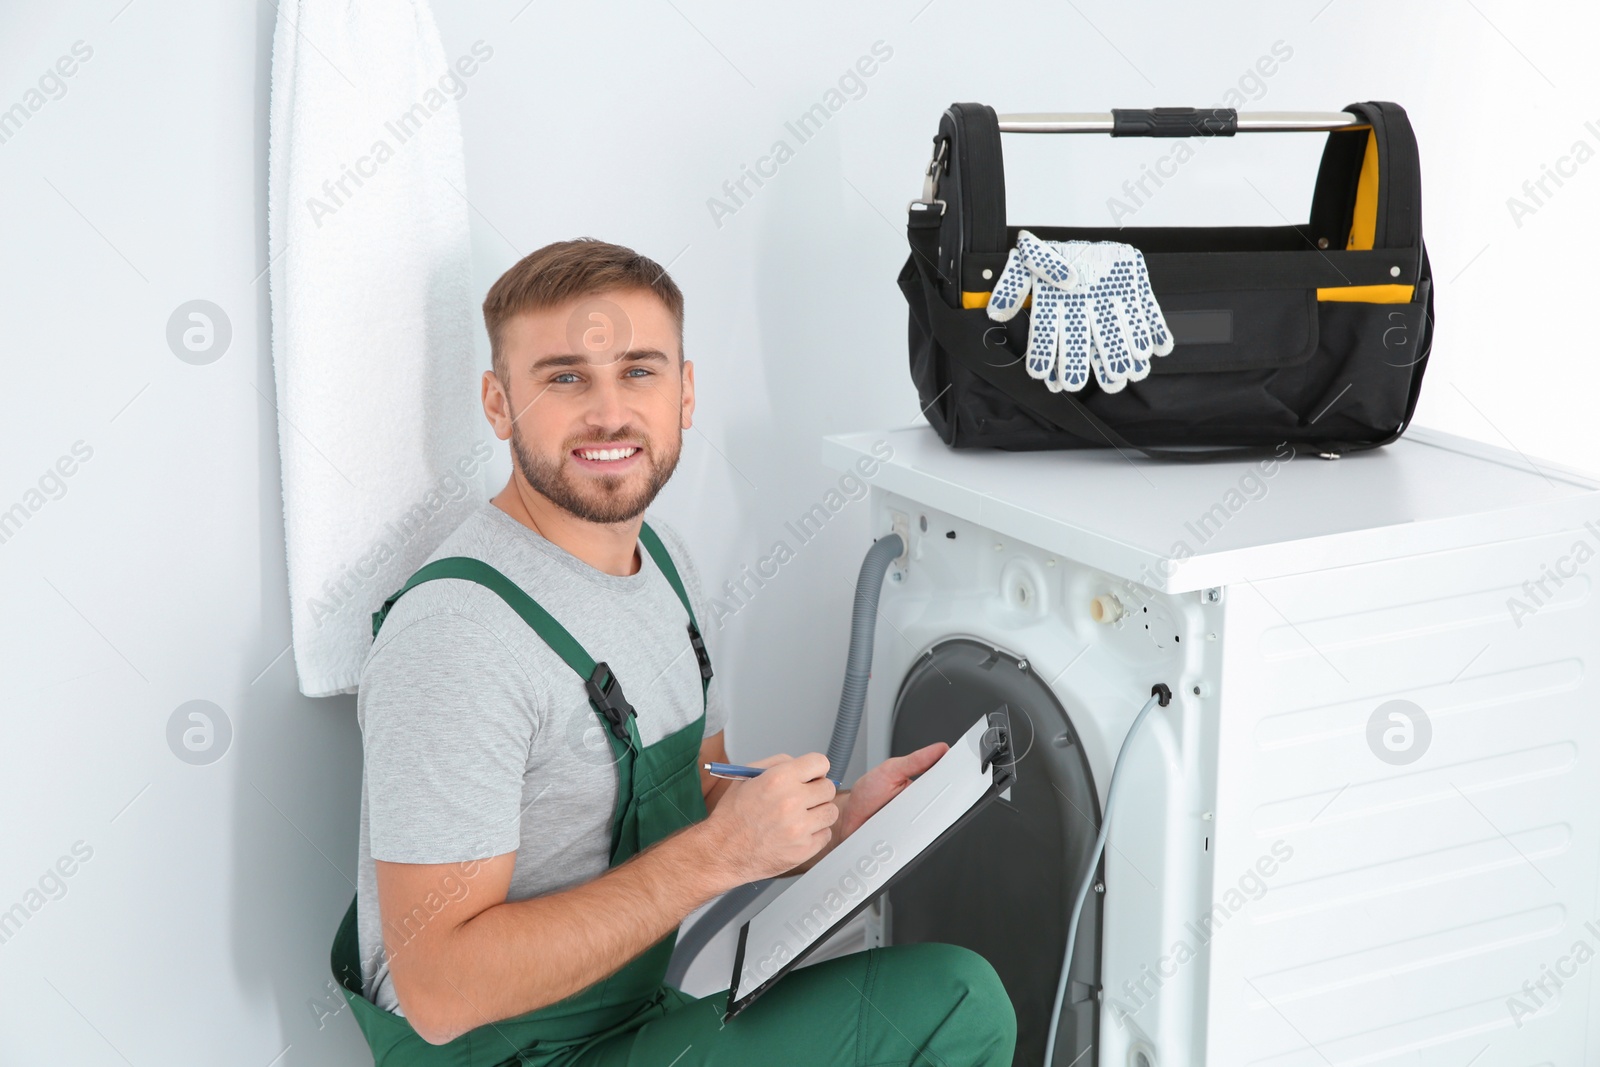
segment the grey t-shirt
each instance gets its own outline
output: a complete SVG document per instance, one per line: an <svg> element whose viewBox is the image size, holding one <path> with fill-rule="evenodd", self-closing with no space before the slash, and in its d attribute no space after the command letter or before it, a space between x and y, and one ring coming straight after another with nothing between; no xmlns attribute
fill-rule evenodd
<svg viewBox="0 0 1600 1067"><path fill-rule="evenodd" d="M357 705L364 755L357 897L364 993L379 1006L400 1013L390 977L378 907L374 859L415 864L453 864L517 852L508 900L526 899L587 882L607 870L617 779L609 744L580 679L496 593L472 581L440 578L411 589L391 609L363 667ZM595 659L608 662L637 714L642 743L652 744L698 718L702 709L701 679L680 600L641 543L639 572L623 577L599 572L486 501L429 557L468 556L487 562L522 588L562 624ZM462 869L442 873L439 888L407 917L391 917L390 948L396 950L449 901L467 892ZM688 551L674 530L648 516L684 581L713 659L711 615ZM714 678L707 695L705 736L724 730L727 716Z"/></svg>

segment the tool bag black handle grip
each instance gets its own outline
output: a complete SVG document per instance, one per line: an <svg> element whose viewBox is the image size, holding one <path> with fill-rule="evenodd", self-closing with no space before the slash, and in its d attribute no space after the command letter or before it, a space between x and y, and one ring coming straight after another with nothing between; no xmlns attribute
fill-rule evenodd
<svg viewBox="0 0 1600 1067"><path fill-rule="evenodd" d="M1109 134L1113 137L1161 137L1234 136L1238 129L1238 111L1232 108L1159 107L1151 109L1112 109L1113 126Z"/></svg>

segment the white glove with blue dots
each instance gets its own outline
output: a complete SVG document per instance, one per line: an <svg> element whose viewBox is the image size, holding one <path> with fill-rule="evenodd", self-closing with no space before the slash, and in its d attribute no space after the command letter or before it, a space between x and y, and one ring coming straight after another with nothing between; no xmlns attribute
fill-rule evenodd
<svg viewBox="0 0 1600 1067"><path fill-rule="evenodd" d="M1008 322L1020 310L1031 289L1034 298L1026 365L1029 375L1043 380L1052 391L1079 391L1092 373L1104 392L1118 392L1130 381L1142 380L1150 371L1149 358L1170 353L1174 343L1151 289L1142 254L1134 247L1116 242L1046 242L1023 230L987 304L989 318Z"/></svg>

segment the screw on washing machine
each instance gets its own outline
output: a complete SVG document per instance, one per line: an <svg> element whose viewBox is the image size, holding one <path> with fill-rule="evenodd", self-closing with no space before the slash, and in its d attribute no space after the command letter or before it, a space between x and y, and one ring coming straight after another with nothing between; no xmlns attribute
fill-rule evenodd
<svg viewBox="0 0 1600 1067"><path fill-rule="evenodd" d="M1204 590L1203 599L1206 603L1220 603L1222 600L1222 589L1219 587L1211 587Z"/></svg>
<svg viewBox="0 0 1600 1067"><path fill-rule="evenodd" d="M903 572L899 570L893 570L890 575L890 579L892 582L899 583L903 581Z"/></svg>
<svg viewBox="0 0 1600 1067"><path fill-rule="evenodd" d="M1028 669L1028 661L1025 659L1019 659L1016 664L1018 669L1025 671Z"/></svg>

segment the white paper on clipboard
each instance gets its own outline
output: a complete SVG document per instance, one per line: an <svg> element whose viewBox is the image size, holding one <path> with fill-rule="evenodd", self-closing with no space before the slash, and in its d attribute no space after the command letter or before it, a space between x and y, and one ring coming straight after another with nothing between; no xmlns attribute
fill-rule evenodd
<svg viewBox="0 0 1600 1067"><path fill-rule="evenodd" d="M988 800L1010 786L1013 776L1006 709L979 717L941 759L752 917L741 931L725 1017L730 1019L884 890L917 859Z"/></svg>

